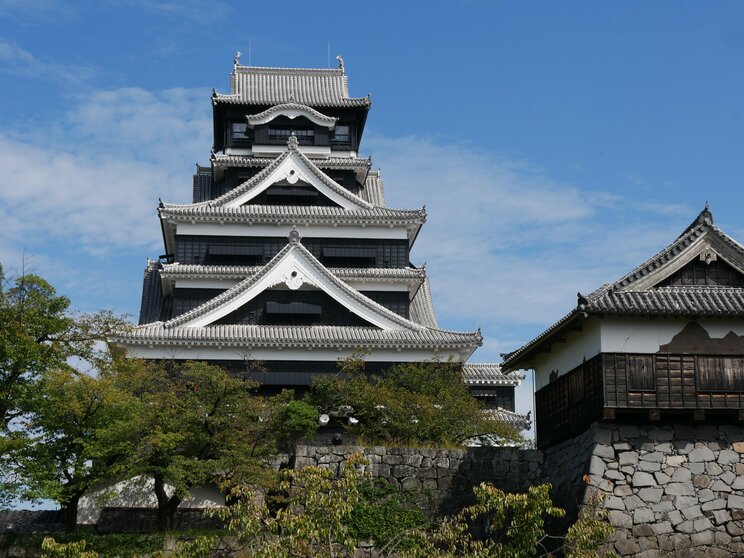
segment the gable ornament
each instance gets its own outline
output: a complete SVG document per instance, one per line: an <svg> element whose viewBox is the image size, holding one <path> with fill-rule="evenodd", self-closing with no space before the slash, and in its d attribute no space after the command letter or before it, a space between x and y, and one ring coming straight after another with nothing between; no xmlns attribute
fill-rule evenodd
<svg viewBox="0 0 744 558"><path fill-rule="evenodd" d="M708 245L706 245L700 254L700 260L704 262L709 265L712 262L717 261L717 255L715 251Z"/></svg>

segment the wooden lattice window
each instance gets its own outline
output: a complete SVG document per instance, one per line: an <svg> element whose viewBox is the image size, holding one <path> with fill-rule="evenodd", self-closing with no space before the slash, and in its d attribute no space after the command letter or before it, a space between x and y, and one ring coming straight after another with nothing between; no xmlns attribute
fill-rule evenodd
<svg viewBox="0 0 744 558"><path fill-rule="evenodd" d="M654 355L627 355L627 369L628 390L651 391L656 391L656 382L654 362Z"/></svg>
<svg viewBox="0 0 744 558"><path fill-rule="evenodd" d="M700 356L696 358L697 364L697 373L699 390L704 391L744 391L744 357Z"/></svg>

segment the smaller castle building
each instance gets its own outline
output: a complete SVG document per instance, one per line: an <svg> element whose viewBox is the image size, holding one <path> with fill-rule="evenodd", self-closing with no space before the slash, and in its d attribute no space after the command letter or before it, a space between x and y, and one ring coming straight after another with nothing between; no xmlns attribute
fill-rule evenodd
<svg viewBox="0 0 744 558"><path fill-rule="evenodd" d="M707 205L697 218L667 247L615 282L604 285L589 295L579 294L576 307L537 337L513 352L504 355L503 371L533 369L535 373L535 404L537 445L545 447L580 434L594 421L736 422L744 420L744 247L714 225L712 214Z"/></svg>

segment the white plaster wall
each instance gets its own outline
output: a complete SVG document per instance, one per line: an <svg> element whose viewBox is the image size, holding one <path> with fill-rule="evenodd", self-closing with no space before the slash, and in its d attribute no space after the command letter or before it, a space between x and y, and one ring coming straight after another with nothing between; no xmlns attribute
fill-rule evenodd
<svg viewBox="0 0 744 558"><path fill-rule="evenodd" d="M601 352L657 353L661 345L669 343L675 335L681 331L691 320L684 318L657 318L653 319L631 318L608 318L601 320ZM744 335L744 321L728 319L701 319L697 321L709 334L713 338L722 338L731 331L739 335Z"/></svg>
<svg viewBox="0 0 744 558"><path fill-rule="evenodd" d="M566 343L552 343L550 353L542 353L536 359L534 364L535 376L535 390L538 390L548 384L551 370L557 370L560 376L580 365L584 359L589 359L601 352L600 323L599 318L590 318L584 324L582 331L575 331L568 334Z"/></svg>
<svg viewBox="0 0 744 558"><path fill-rule="evenodd" d="M154 483L152 477L138 476L125 481L121 481L111 485L94 489L81 498L79 503L78 518L78 524L96 524L104 507L130 507L153 508L157 507L157 501L154 491ZM178 507L199 508L222 506L225 502L224 497L215 484L192 487L187 495ZM166 493L170 496L173 492L173 486L165 485Z"/></svg>

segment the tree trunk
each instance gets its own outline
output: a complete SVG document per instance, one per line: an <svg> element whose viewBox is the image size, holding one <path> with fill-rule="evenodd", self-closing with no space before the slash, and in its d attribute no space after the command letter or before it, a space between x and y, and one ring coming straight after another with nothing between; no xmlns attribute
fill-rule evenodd
<svg viewBox="0 0 744 558"><path fill-rule="evenodd" d="M77 529L77 521L79 500L82 494L77 494L69 499L62 507L61 512L63 516L65 531L69 533L75 532Z"/></svg>
<svg viewBox="0 0 744 558"><path fill-rule="evenodd" d="M161 532L174 529L175 525L175 514L177 509L181 502L181 498L175 495L175 494L169 498L165 490L165 481L163 475L154 475L154 489L158 503L157 518L157 529Z"/></svg>

